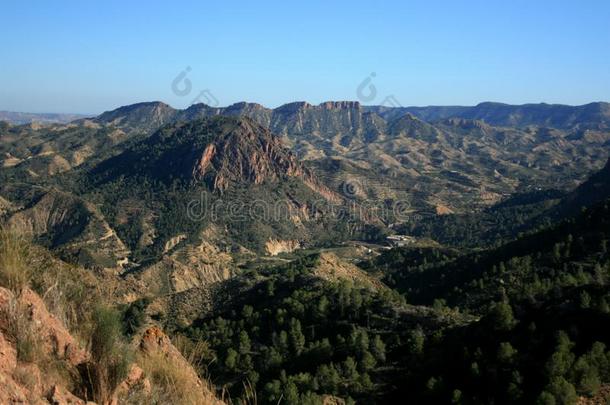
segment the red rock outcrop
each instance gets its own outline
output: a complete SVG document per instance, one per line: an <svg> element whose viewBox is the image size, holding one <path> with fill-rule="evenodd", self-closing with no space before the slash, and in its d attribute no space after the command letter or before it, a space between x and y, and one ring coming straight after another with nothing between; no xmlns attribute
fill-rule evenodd
<svg viewBox="0 0 610 405"><path fill-rule="evenodd" d="M86 352L79 348L78 344L59 320L53 315L49 313L44 303L36 293L26 288L18 295L7 289L0 287L0 355L0 404L19 403L45 404L50 403L59 405L66 404L85 404L85 402L72 394L53 379L43 375L37 364L18 361L17 350L17 342L12 334L13 325L17 320L27 327L41 345L42 354L60 362L65 362L65 367L69 368L77 365L87 360L88 356Z"/></svg>

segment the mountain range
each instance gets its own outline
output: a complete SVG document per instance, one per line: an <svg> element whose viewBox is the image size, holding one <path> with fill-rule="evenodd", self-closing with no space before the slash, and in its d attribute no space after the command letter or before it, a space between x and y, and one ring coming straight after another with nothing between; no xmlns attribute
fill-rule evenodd
<svg viewBox="0 0 610 405"><path fill-rule="evenodd" d="M33 123L47 124L54 123L67 123L78 119L82 119L88 117L88 115L80 114L49 113L30 113L22 112L0 111L0 121L3 121L18 125Z"/></svg>
<svg viewBox="0 0 610 405"><path fill-rule="evenodd" d="M385 108L361 106L358 102L337 102L312 105L305 102L290 103L272 110L255 103L239 103L219 109L198 103L180 111L160 102L138 103L67 124L0 126L3 186L0 190L5 211L15 211L18 218L39 208L50 218L45 225L30 221L26 229L39 229L47 244L56 248L69 245L68 257L91 255L71 239L88 231L113 236L105 239L115 251L94 262L116 263L137 252L139 257L162 254L168 241L200 233L204 228L185 218L185 205L198 198L218 208L221 200L248 202L255 197L266 207L277 201L284 202L285 216L273 225L259 221L236 222L226 211L216 219L215 226L226 227L227 237L223 245L235 243L245 249L264 249L268 244L273 251L319 243L328 240L378 235L395 226L414 228L425 217L450 214L465 215L491 207L516 193L534 193L540 190L570 191L606 163L610 139L608 103L597 103L576 107L543 104L516 106L485 102L474 107ZM66 225L56 210L66 206L79 205L83 222L70 218L71 225ZM324 237L315 236L320 225L335 230Z"/></svg>
<svg viewBox="0 0 610 405"><path fill-rule="evenodd" d="M220 108L197 104L181 111L159 102L139 103L67 123L0 123L0 356L0 403L30 397L61 404L86 400L163 403L253 403L325 404L426 402L435 403L570 403L599 400L610 387L608 335L598 327L608 321L608 234L610 190L610 126L608 103L574 107L543 104L516 106L485 102L474 107L371 107L347 100L313 105L300 101L272 109L248 102ZM42 377L33 382L23 376L25 368ZM11 302L30 308L22 315Z"/></svg>

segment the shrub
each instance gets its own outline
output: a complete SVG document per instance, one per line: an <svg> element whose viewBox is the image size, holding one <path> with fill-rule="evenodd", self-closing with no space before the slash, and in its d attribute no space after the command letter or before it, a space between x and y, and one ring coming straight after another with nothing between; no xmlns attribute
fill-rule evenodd
<svg viewBox="0 0 610 405"><path fill-rule="evenodd" d="M147 307L150 303L150 299L146 297L137 300L129 305L124 311L122 317L122 321L125 333L130 336L136 333L142 326L146 320L146 316L145 312Z"/></svg>
<svg viewBox="0 0 610 405"><path fill-rule="evenodd" d="M109 307L99 306L93 311L92 327L90 338L90 346L91 360L86 366L86 379L89 383L92 399L99 403L107 403L111 398L116 388L127 375L131 361L131 352L123 340L121 320L119 312Z"/></svg>

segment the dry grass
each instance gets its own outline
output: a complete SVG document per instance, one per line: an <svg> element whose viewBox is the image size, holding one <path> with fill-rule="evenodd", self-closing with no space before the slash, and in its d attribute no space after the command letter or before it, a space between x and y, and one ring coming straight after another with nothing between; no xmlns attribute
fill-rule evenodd
<svg viewBox="0 0 610 405"><path fill-rule="evenodd" d="M151 395L151 399L156 403L171 403L189 405L203 404L207 403L200 387L194 386L192 375L183 367L167 358L163 353L153 352L139 357L138 363L143 369L148 377L151 381L153 388Z"/></svg>
<svg viewBox="0 0 610 405"><path fill-rule="evenodd" d="M27 286L30 280L32 273L28 264L28 255L29 251L27 242L24 238L5 228L0 228L0 285L5 287L17 293Z"/></svg>
<svg viewBox="0 0 610 405"><path fill-rule="evenodd" d="M203 379L210 364L216 360L216 355L207 342L203 340L194 341L181 334L177 334L172 340L172 343L189 363L197 373L199 377Z"/></svg>
<svg viewBox="0 0 610 405"><path fill-rule="evenodd" d="M5 327L5 334L15 345L17 353L17 361L30 363L44 360L47 356L44 350L43 343L39 336L40 336L29 316L27 307L20 303L17 299L13 298L9 302L7 306L0 311L0 321Z"/></svg>
<svg viewBox="0 0 610 405"><path fill-rule="evenodd" d="M182 361L176 361L160 352L150 352L140 355L137 361L144 371L146 376L151 382L152 388L146 402L154 404L207 405L222 403L223 399L218 399L215 395L215 388L208 380L199 378L203 386L199 385L191 372L185 366ZM207 345L196 345L190 346L193 354L200 350L208 350Z"/></svg>
<svg viewBox="0 0 610 405"><path fill-rule="evenodd" d="M18 365L13 372L13 376L14 380L23 386L30 391L32 391L35 389L39 382L36 375L32 371L29 367L23 367L25 366Z"/></svg>
<svg viewBox="0 0 610 405"><path fill-rule="evenodd" d="M41 252L39 248L33 247L37 254L37 258L32 265L35 270L31 282L32 289L38 293L46 304L48 310L62 322L74 336L80 338L83 345L89 336L88 331L92 329L92 310L97 302L104 301L100 289L101 284L94 276L82 269L59 261L46 254L48 252Z"/></svg>
<svg viewBox="0 0 610 405"><path fill-rule="evenodd" d="M98 306L94 311L92 319L93 326L90 332L90 339L89 350L91 354L91 361L87 363L84 378L90 388L90 392L86 396L90 396L95 402L103 404L110 402L117 387L127 376L132 359L131 350L123 340L120 319L118 312L110 307Z"/></svg>

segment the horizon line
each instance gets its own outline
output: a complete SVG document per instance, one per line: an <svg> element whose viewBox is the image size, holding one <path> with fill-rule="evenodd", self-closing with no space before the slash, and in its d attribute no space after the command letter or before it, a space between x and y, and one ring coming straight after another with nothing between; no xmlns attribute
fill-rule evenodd
<svg viewBox="0 0 610 405"><path fill-rule="evenodd" d="M472 108L480 106L484 104L493 104L507 106L517 107L541 105L570 107L575 108L596 104L610 104L610 101L593 101L582 104L573 104L538 102L530 102L514 104L497 101L482 101L474 105L445 104L413 105L401 106L403 105L388 106L381 104L364 104L357 100L328 100L317 104L302 100L289 102L281 104L276 107L269 107L261 103L248 101L240 101L222 106L212 106L202 102L191 104L183 108L176 108L167 102L158 100L144 101L121 105L114 108L97 113L57 112L42 112L26 111L0 110L0 113L33 114L40 115L78 115L82 118L95 117L107 112L114 111L121 108L143 104L152 104L156 103L163 104L175 110L179 110L183 111L197 105L203 105L210 108L225 109L241 104L259 105L270 110L276 110L287 105L303 103L314 107L318 107L328 103L354 103L366 108L377 107L381 107L391 109L398 108Z"/></svg>

